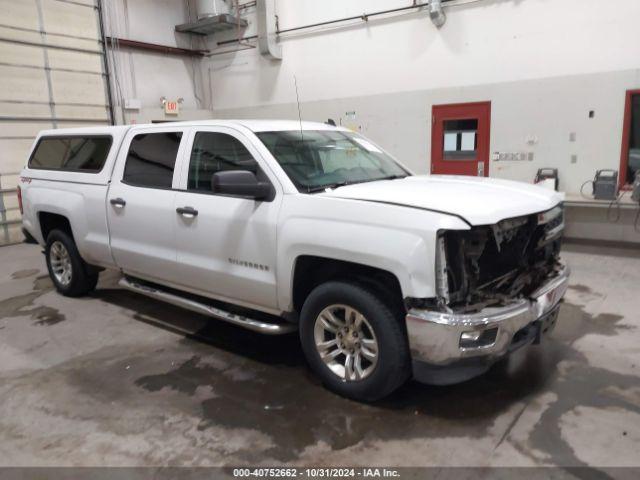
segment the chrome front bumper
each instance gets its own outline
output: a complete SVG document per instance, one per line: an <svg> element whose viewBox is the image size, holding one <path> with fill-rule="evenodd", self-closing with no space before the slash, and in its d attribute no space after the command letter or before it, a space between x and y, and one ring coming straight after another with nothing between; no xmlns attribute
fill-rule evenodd
<svg viewBox="0 0 640 480"><path fill-rule="evenodd" d="M511 305L499 308L489 308L473 314L444 313L424 310L412 309L406 317L406 321L411 352L414 363L418 362L438 368L466 363L473 359L480 360L483 365L489 365L512 350L515 335L534 322L553 314L564 295L568 286L570 271L567 266L562 266L555 276L528 298L516 301ZM482 338L482 332L489 333L488 338L492 340L495 333L495 341L472 347L461 346L461 338L464 333L466 338Z"/></svg>

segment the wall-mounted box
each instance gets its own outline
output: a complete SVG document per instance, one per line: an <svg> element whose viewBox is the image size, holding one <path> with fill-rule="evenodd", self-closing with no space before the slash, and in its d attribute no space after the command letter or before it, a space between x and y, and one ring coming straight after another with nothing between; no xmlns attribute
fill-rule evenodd
<svg viewBox="0 0 640 480"><path fill-rule="evenodd" d="M125 99L125 101L124 106L125 110L141 110L142 106L142 103L140 99Z"/></svg>

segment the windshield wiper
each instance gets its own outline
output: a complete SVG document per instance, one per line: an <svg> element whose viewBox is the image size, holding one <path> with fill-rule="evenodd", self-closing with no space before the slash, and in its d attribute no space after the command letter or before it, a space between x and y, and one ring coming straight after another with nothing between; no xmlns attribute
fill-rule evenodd
<svg viewBox="0 0 640 480"><path fill-rule="evenodd" d="M340 181L342 182L337 182L329 184L318 186L313 187L309 186L306 187L307 191L307 193L315 193L329 189L335 189L344 186L349 185L350 183L346 181Z"/></svg>
<svg viewBox="0 0 640 480"><path fill-rule="evenodd" d="M408 177L410 175L394 175L392 176L385 177L381 179L379 180L390 180L403 179Z"/></svg>
<svg viewBox="0 0 640 480"><path fill-rule="evenodd" d="M342 181L314 187L306 186L307 193L315 193L327 190L328 189L334 189L345 186L379 181L386 180L404 179L409 175L395 175L386 177L374 179L366 179L358 181Z"/></svg>

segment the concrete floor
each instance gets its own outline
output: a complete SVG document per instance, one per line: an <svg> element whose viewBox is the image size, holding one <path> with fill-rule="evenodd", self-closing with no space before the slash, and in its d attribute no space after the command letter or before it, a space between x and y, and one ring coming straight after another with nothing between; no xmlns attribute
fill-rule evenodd
<svg viewBox="0 0 640 480"><path fill-rule="evenodd" d="M639 312L640 258L626 252L576 247L563 255L575 272L557 330L545 344L520 352L477 380L453 387L432 387L411 383L379 405L364 405L344 400L324 390L306 369L295 335L282 338L264 337L114 288L116 274L103 274L98 290L88 299L67 299L53 292L39 247L20 245L0 249L0 466L105 465L261 465L456 466L640 466L640 329Z"/></svg>

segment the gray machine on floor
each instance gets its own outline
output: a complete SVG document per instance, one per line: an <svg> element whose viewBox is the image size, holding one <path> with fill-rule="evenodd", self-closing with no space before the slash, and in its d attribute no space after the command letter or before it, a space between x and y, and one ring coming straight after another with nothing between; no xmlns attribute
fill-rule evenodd
<svg viewBox="0 0 640 480"><path fill-rule="evenodd" d="M635 203L640 203L640 171L637 171L635 175L635 179L633 185L632 193L631 197L632 201L637 202Z"/></svg>
<svg viewBox="0 0 640 480"><path fill-rule="evenodd" d="M614 170L597 170L593 183L593 194L595 199L600 200L616 200L618 196L618 171Z"/></svg>

